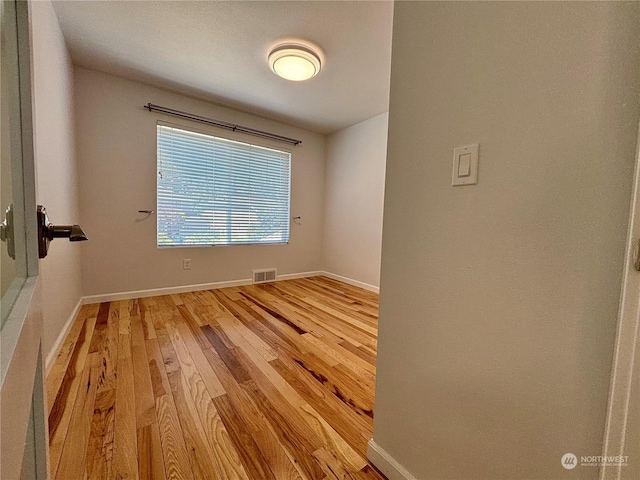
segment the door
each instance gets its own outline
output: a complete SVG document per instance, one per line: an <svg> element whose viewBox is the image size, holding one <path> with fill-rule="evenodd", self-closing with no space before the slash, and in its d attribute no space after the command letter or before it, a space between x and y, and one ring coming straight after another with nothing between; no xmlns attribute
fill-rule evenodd
<svg viewBox="0 0 640 480"><path fill-rule="evenodd" d="M32 144L29 25L26 1L0 0L0 32L1 48L0 81L1 94L0 101L0 187L0 221L4 220L0 229L0 281L1 287L0 322L0 479L47 479L46 434L41 346L42 318L39 301L38 258L34 168Z"/></svg>
<svg viewBox="0 0 640 480"><path fill-rule="evenodd" d="M609 398L609 403L603 451L604 460L599 477L603 480L640 480L640 130L639 132L636 160L634 188L632 195L629 229L622 289L616 345Z"/></svg>

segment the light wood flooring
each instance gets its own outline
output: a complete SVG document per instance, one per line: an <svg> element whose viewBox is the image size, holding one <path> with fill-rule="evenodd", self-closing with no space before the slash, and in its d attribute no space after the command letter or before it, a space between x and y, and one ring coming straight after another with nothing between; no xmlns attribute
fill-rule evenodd
<svg viewBox="0 0 640 480"><path fill-rule="evenodd" d="M372 436L378 303L378 295L322 276L264 284L88 305L82 307L47 378L51 476L56 479L271 479L279 480L384 479L366 460L366 443Z"/></svg>

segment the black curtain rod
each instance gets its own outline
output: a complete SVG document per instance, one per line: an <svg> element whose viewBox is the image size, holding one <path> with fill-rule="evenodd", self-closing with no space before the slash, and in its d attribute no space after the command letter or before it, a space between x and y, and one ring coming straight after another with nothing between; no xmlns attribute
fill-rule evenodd
<svg viewBox="0 0 640 480"><path fill-rule="evenodd" d="M227 129L234 131L248 134L286 143L294 145L299 145L303 141L295 139L267 132L263 131L208 118L169 108L149 103L143 107L151 111L155 111L178 117Z"/></svg>

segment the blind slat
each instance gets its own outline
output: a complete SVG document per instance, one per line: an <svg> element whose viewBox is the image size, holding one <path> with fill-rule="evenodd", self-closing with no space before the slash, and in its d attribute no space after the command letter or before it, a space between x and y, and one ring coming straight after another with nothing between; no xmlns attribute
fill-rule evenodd
<svg viewBox="0 0 640 480"><path fill-rule="evenodd" d="M157 131L157 159L158 163L157 198L157 243L159 247L264 244L277 244L288 243L289 238L290 200L290 171L291 153L216 137L158 124Z"/></svg>

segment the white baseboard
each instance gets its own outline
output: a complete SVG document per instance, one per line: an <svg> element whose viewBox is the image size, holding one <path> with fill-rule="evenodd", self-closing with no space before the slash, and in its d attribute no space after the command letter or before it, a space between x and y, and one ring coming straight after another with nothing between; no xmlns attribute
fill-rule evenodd
<svg viewBox="0 0 640 480"><path fill-rule="evenodd" d="M252 283L252 279L242 279L229 281L170 287L133 291L120 292L108 294L94 295L83 297L83 303L88 304L112 301L127 300L138 298L149 297L206 290L237 286L248 285Z"/></svg>
<svg viewBox="0 0 640 480"><path fill-rule="evenodd" d="M276 281L287 280L289 280L301 278L306 278L323 275L323 271L311 271L309 272L305 272L293 274L289 274L279 275L277 276Z"/></svg>
<svg viewBox="0 0 640 480"><path fill-rule="evenodd" d="M84 304L98 303L112 301L127 300L139 298L190 292L197 291L208 290L247 285L252 284L252 279L244 279L228 281L170 287L133 291L120 292L108 294L86 296L82 299ZM321 275L321 271L313 271L291 274L278 275L276 281L300 278L304 278Z"/></svg>
<svg viewBox="0 0 640 480"><path fill-rule="evenodd" d="M107 294L93 295L82 297L82 304L88 304L124 300L139 298L207 290L247 285L252 284L252 279L243 279L228 281L160 288L143 290L119 292ZM276 281L313 277L322 275L326 277L378 293L379 289L378 287L332 273L323 271L310 271L298 273L278 275Z"/></svg>
<svg viewBox="0 0 640 480"><path fill-rule="evenodd" d="M48 375L51 366L52 366L55 359L59 353L63 343L66 338L82 304L85 303L83 298L80 298L77 303L59 334L54 344L48 354L45 360L45 367L46 375Z"/></svg>
<svg viewBox="0 0 640 480"><path fill-rule="evenodd" d="M358 287L359 287L372 292L379 293L379 287L346 277L329 272L323 271L322 270L321 274L329 278Z"/></svg>
<svg viewBox="0 0 640 480"><path fill-rule="evenodd" d="M371 439L368 443L367 456L368 460L377 468L386 475L389 480L418 480L410 472L399 463L387 452Z"/></svg>

